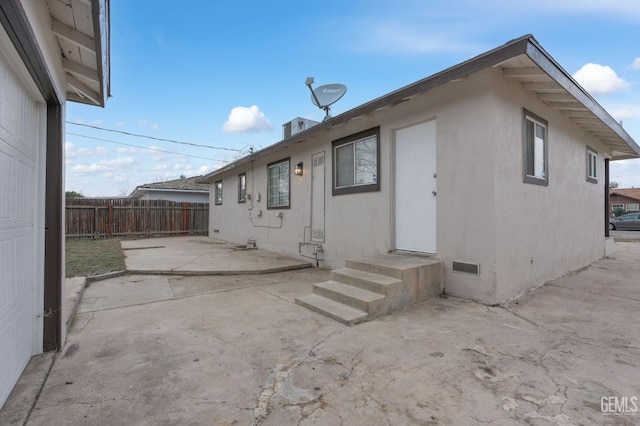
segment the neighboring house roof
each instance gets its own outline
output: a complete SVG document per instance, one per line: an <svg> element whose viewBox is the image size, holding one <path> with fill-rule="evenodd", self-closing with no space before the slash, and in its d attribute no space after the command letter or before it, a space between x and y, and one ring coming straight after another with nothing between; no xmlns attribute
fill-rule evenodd
<svg viewBox="0 0 640 426"><path fill-rule="evenodd" d="M614 195L618 195L633 199L640 201L640 188L614 188L616 189L611 189L609 194L610 196Z"/></svg>
<svg viewBox="0 0 640 426"><path fill-rule="evenodd" d="M578 126L598 140L612 152L612 159L640 158L640 147L613 117L600 106L591 95L540 46L533 36L529 34L509 42L504 45L383 96L339 115L205 175L200 182L211 182L214 177L235 167L244 164L308 139L312 136L348 122L417 98L434 87L464 79L469 75L487 68L495 67L500 68L505 76L519 80L522 84L524 89L535 94L541 102L569 118Z"/></svg>
<svg viewBox="0 0 640 426"><path fill-rule="evenodd" d="M92 105L105 106L106 100L110 95L110 0L45 0L51 19L50 28L59 47L61 64L66 76L65 91L67 100ZM33 30L20 24L27 21L24 9L18 0L8 0L1 3L0 23L6 28L12 27L14 31L9 33L10 38L21 37L12 41L23 58L42 56ZM34 66L29 60L25 63L34 77L36 84L46 98L57 97L43 84L51 78L47 70ZM29 7L28 2L23 2L25 7Z"/></svg>
<svg viewBox="0 0 640 426"><path fill-rule="evenodd" d="M136 198L140 196L145 192L152 191L188 192L193 193L209 193L209 185L207 184L196 182L203 176L196 176L187 178L183 178L161 182L150 183L141 185L139 186L131 193L130 198Z"/></svg>

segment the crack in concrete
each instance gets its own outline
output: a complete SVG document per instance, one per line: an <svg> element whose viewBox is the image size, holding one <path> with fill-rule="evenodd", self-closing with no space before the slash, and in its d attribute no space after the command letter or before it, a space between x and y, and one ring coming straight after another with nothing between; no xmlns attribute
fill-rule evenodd
<svg viewBox="0 0 640 426"><path fill-rule="evenodd" d="M543 330L544 331L548 331L547 329L534 321L528 318L527 318L520 314L512 310L505 306L504 306L498 308L502 308L505 311L528 323L539 329Z"/></svg>
<svg viewBox="0 0 640 426"><path fill-rule="evenodd" d="M90 323L94 318L95 314L96 311L92 311L89 319L84 323L82 327L77 330L75 330L75 326L72 330L69 331L78 332L83 331Z"/></svg>
<svg viewBox="0 0 640 426"><path fill-rule="evenodd" d="M266 385L258 397L254 410L254 415L256 419L256 425L261 424L268 416L272 410L270 403L274 395L281 394L289 400L293 398L304 399L307 401L291 402L283 405L304 406L316 402L322 395L315 397L306 390L295 387L292 383L292 376L295 369L311 357L315 357L314 350L332 336L341 330L334 330L311 347L307 352L303 358L294 363L288 368L281 364L276 365L267 378Z"/></svg>

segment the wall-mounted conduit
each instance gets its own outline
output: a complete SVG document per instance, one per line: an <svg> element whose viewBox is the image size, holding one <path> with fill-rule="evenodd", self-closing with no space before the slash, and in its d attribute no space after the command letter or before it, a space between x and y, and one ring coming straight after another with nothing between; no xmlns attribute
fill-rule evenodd
<svg viewBox="0 0 640 426"><path fill-rule="evenodd" d="M307 239L307 229L311 230L311 226L305 226L303 232L303 242L298 243L299 247L298 251L300 256L307 258L314 259L316 262L316 267L319 267L319 261L324 260L324 253L323 249L322 244L318 243L312 243L310 237L308 242ZM302 251L303 247L312 247L312 255L304 254Z"/></svg>

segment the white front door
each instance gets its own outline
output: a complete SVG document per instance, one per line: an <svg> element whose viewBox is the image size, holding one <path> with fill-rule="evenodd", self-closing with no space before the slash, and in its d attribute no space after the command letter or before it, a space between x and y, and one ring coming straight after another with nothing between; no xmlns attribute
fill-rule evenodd
<svg viewBox="0 0 640 426"><path fill-rule="evenodd" d="M395 131L395 249L431 253L436 253L436 121L432 120Z"/></svg>

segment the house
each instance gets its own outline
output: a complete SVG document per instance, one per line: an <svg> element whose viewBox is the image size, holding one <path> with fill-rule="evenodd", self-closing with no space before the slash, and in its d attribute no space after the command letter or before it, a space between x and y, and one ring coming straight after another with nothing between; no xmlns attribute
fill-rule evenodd
<svg viewBox="0 0 640 426"><path fill-rule="evenodd" d="M30 1L2 0L0 6L0 343L0 407L4 403L31 356L46 351L58 350L63 346L66 333L62 310L64 272L64 142L65 104L69 101L104 107L109 91L109 0Z"/></svg>
<svg viewBox="0 0 640 426"><path fill-rule="evenodd" d="M186 177L181 175L180 179L176 179L162 182L158 182L141 185L136 187L129 197L142 200L165 200L178 202L201 203L209 203L209 184L196 182L203 176Z"/></svg>
<svg viewBox="0 0 640 426"><path fill-rule="evenodd" d="M594 262L612 249L613 240L607 239L608 166L611 160L640 157L640 147L614 119L528 34L494 49L341 114L205 175L200 181L211 184L210 236L238 243L254 240L258 247L288 255L311 257L314 264L331 268L351 268L349 259L370 258L390 253L429 254L441 262L446 293L490 304L506 302L545 282Z"/></svg>
<svg viewBox="0 0 640 426"><path fill-rule="evenodd" d="M609 199L610 213L610 217L614 217L616 212L628 213L640 211L640 188L616 188L610 190Z"/></svg>

